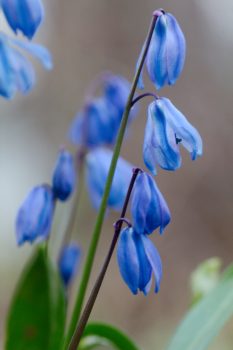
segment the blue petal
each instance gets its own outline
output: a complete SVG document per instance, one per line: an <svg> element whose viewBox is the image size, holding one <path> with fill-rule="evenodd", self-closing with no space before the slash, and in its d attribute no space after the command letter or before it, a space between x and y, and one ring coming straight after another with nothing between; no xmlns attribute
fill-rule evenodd
<svg viewBox="0 0 233 350"><path fill-rule="evenodd" d="M135 232L134 231L133 238L136 248L138 261L139 263L139 276L138 289L144 293L146 295L148 294L151 286L152 274L152 268L150 263L145 252L145 250L142 241L141 235Z"/></svg>
<svg viewBox="0 0 233 350"><path fill-rule="evenodd" d="M162 277L162 262L158 251L154 245L147 236L143 235L141 235L141 237L144 247L146 255L149 261L153 271L155 278L155 292L157 293L159 290Z"/></svg>
<svg viewBox="0 0 233 350"><path fill-rule="evenodd" d="M52 192L50 187L46 185L41 185L43 186L38 186L32 189L23 202L18 212L16 220L16 233L17 241L19 245L23 244L26 241L32 242L36 240L43 240L47 238L51 228L54 208L54 201Z"/></svg>
<svg viewBox="0 0 233 350"><path fill-rule="evenodd" d="M9 47L5 38L0 35L0 95L6 98L12 98L15 93L16 89L15 82L15 75L14 70L11 63L12 59L12 52L10 47Z"/></svg>
<svg viewBox="0 0 233 350"><path fill-rule="evenodd" d="M202 144L202 140L200 135L196 129L191 125L183 114L173 105L169 99L165 98L160 98L160 105L161 109L166 117L167 122L173 130L177 138L181 139L181 143L191 154L192 161L193 159L194 161L197 157L202 155L203 148Z"/></svg>
<svg viewBox="0 0 233 350"><path fill-rule="evenodd" d="M9 24L16 34L19 29L22 33L30 39L33 37L39 26L44 16L44 9L41 0L1 0L1 5L4 13Z"/></svg>
<svg viewBox="0 0 233 350"><path fill-rule="evenodd" d="M54 171L53 176L52 182L53 186L52 185L53 192L55 197L63 201L67 200L73 192L75 187L76 181L76 174L73 156L72 155L72 154L64 149L60 151Z"/></svg>
<svg viewBox="0 0 233 350"><path fill-rule="evenodd" d="M80 261L81 255L81 251L78 245L74 243L70 243L70 244L63 247L58 263L58 264L60 275L66 287L70 284L72 280L75 276L77 274L78 268Z"/></svg>
<svg viewBox="0 0 233 350"><path fill-rule="evenodd" d="M11 39L12 43L22 49L25 50L39 60L44 67L45 68L48 70L50 70L53 68L53 64L52 57L49 51L43 46L36 44L34 44L30 42L26 42L15 39Z"/></svg>
<svg viewBox="0 0 233 350"><path fill-rule="evenodd" d="M130 289L133 294L137 294L139 285L140 271L140 267L138 258L137 251L133 237L133 228L124 228L121 232L118 243L117 254L117 258L120 272L123 279Z"/></svg>
<svg viewBox="0 0 233 350"><path fill-rule="evenodd" d="M143 150L143 156L145 164L150 171L156 176L156 167L157 163L161 168L168 170L175 170L181 166L181 158L178 145L177 145L175 132L171 127L166 118L166 114L161 105L161 99L151 103L148 108L148 118L145 131Z"/></svg>

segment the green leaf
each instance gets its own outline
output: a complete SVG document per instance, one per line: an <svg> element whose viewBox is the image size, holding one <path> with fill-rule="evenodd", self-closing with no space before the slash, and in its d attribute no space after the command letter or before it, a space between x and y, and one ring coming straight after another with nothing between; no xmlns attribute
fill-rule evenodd
<svg viewBox="0 0 233 350"><path fill-rule="evenodd" d="M195 306L189 311L174 335L168 348L168 350L202 350L206 349L233 314L233 281L232 268L228 268L222 279L217 286Z"/></svg>
<svg viewBox="0 0 233 350"><path fill-rule="evenodd" d="M64 332L65 322L65 302L63 289L61 285L60 279L52 264L47 257L41 246L35 253L24 270L17 287L9 311L6 328L6 339L5 350L59 350L61 346Z"/></svg>
<svg viewBox="0 0 233 350"><path fill-rule="evenodd" d="M118 350L140 350L124 333L112 326L106 324L100 323L89 323L86 327L83 336L82 340L79 347L79 350L89 350L93 349L98 346L104 346L111 347Z"/></svg>
<svg viewBox="0 0 233 350"><path fill-rule="evenodd" d="M190 282L192 294L192 305L196 304L198 302L205 296L215 287L216 287L220 279L221 275L221 266L222 264L220 259L216 257L212 257L212 258L206 260L199 265L198 266L192 273L190 278Z"/></svg>

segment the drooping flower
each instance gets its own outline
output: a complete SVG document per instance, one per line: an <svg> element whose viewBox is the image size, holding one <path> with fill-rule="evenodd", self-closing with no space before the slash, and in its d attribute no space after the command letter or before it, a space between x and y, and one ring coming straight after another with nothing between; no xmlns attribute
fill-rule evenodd
<svg viewBox="0 0 233 350"><path fill-rule="evenodd" d="M180 143L190 152L192 160L193 160L202 155L202 140L200 135L196 129L191 125L183 114L173 105L169 99L162 97L151 103L148 108L148 116L144 139L143 154L145 164L150 171L155 175L157 174L156 167L157 165L166 170L177 170L181 165L181 157L179 147Z"/></svg>
<svg viewBox="0 0 233 350"><path fill-rule="evenodd" d="M94 207L94 208L98 209L100 205L102 198L109 169L113 153L113 152L107 149L103 148L98 148L89 152L86 157L86 177L87 185L91 201ZM114 177L108 201L108 207L117 210L121 210L124 203L125 198L128 188L132 174L133 166L126 161L120 157L118 160L116 170Z"/></svg>
<svg viewBox="0 0 233 350"><path fill-rule="evenodd" d="M69 139L76 145L81 145L89 148L106 145L111 145L115 142L123 114L130 90L130 83L123 77L114 75L110 73L105 73L92 83L94 86L101 85L102 93L97 97L89 97L88 100L82 109L74 119L71 125L69 133ZM134 107L131 111L129 121L136 115L138 109Z"/></svg>
<svg viewBox="0 0 233 350"><path fill-rule="evenodd" d="M132 197L131 211L132 217L132 223L134 228L137 233L142 234L150 234L160 226L160 233L162 234L164 229L170 223L171 215L169 209L166 202L155 181L148 173L142 172L137 177L134 187Z"/></svg>
<svg viewBox="0 0 233 350"><path fill-rule="evenodd" d="M45 240L48 236L51 228L53 216L54 208L54 199L52 190L50 186L46 185L41 185L33 188L29 193L23 202L19 209L16 220L16 236L18 245L21 245L27 241L32 243L36 240Z"/></svg>
<svg viewBox="0 0 233 350"><path fill-rule="evenodd" d="M30 39L34 36L44 17L44 8L41 0L1 0L0 5L10 26L16 34L19 30L26 36Z"/></svg>
<svg viewBox="0 0 233 350"><path fill-rule="evenodd" d="M117 256L120 273L123 279L133 294L137 294L141 290L146 296L151 288L152 278L152 274L155 276L155 292L157 293L160 288L160 284L162 276L162 264L160 256L156 248L147 236L139 234L131 227L123 229L120 234L117 251Z"/></svg>
<svg viewBox="0 0 233 350"><path fill-rule="evenodd" d="M76 274L77 274L81 255L81 251L79 247L76 243L71 243L65 246L64 246L59 259L58 264L60 275L65 286L68 287L68 286L72 281Z"/></svg>
<svg viewBox="0 0 233 350"><path fill-rule="evenodd" d="M9 99L13 97L17 91L19 91L24 94L28 93L32 89L35 84L35 73L33 67L31 63L19 50L23 50L27 53L31 54L41 62L46 69L50 70L52 67L52 61L51 56L47 49L42 46L35 44L23 42L19 40L11 38L0 32L0 95L4 97Z"/></svg>
<svg viewBox="0 0 233 350"><path fill-rule="evenodd" d="M172 14L164 12L163 10L157 10L154 14L157 18L154 30L148 51L146 58L146 63L149 76L151 80L155 85L158 90L166 85L174 85L183 70L186 53L186 43L184 35L176 19ZM143 88L143 84L142 77L140 77L139 84L139 88ZM140 54L139 60L140 62L141 55Z"/></svg>
<svg viewBox="0 0 233 350"><path fill-rule="evenodd" d="M76 179L76 174L74 160L72 154L68 151L64 149L60 151L54 171L52 181L52 187L55 198L57 198L63 201L67 200L72 193L75 187Z"/></svg>

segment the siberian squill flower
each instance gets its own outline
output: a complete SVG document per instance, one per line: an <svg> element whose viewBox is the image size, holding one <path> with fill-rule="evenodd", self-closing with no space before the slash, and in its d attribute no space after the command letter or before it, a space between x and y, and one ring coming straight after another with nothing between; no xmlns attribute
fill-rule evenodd
<svg viewBox="0 0 233 350"><path fill-rule="evenodd" d="M105 145L112 145L115 141L121 121L129 93L130 89L130 83L125 78L108 73L98 77L98 80L93 82L93 86L101 83L102 93L96 97L91 97L89 96L87 101L81 110L77 115L72 122L69 133L69 140L76 145L81 145L87 148L90 148ZM136 113L138 108L133 108L130 115L131 120Z"/></svg>
<svg viewBox="0 0 233 350"><path fill-rule="evenodd" d="M70 196L74 190L76 182L76 174L74 160L72 154L68 151L64 149L62 149L59 153L56 165L53 173L52 184L52 188L55 198L57 198L63 201L67 200Z"/></svg>
<svg viewBox="0 0 233 350"><path fill-rule="evenodd" d="M135 230L139 234L150 234L160 226L160 233L162 234L164 229L170 223L171 215L169 209L166 202L155 181L148 173L142 172L137 177L134 187L132 196L131 205L132 224Z"/></svg>
<svg viewBox="0 0 233 350"><path fill-rule="evenodd" d="M46 69L50 70L52 67L52 60L50 54L47 49L39 45L21 41L16 39L11 38L0 32L0 95L4 97L9 99L13 97L17 91L19 91L24 94L30 91L33 87L35 83L35 73L32 65L28 59L20 52L23 51L32 55L40 61Z"/></svg>
<svg viewBox="0 0 233 350"><path fill-rule="evenodd" d="M158 90L166 85L173 85L177 80L182 72L185 60L186 50L186 44L184 35L176 19L172 14L164 12L163 10L157 10L154 14L157 18L153 34L146 59L146 64L148 73L151 80L155 85ZM142 76L139 82L139 88L143 88Z"/></svg>
<svg viewBox="0 0 233 350"><path fill-rule="evenodd" d="M27 241L32 243L36 240L45 240L48 236L51 228L53 216L54 208L54 199L52 190L49 185L41 185L33 188L29 193L23 202L19 209L16 220L16 234L17 242L20 246Z"/></svg>
<svg viewBox="0 0 233 350"><path fill-rule="evenodd" d="M186 148L191 155L192 160L195 160L197 157L202 155L202 140L200 135L196 129L191 125L183 114L173 105L169 99L162 97L151 103L148 108L148 117L145 132L143 151L144 162L148 169L155 175L157 174L156 167L157 165L166 170L175 170L181 166L181 158L179 146L182 145Z"/></svg>
<svg viewBox="0 0 233 350"><path fill-rule="evenodd" d="M102 198L109 169L113 153L113 152L107 149L103 148L98 148L89 152L86 157L86 176L87 186L91 201L94 207L94 208L98 209L100 205ZM108 207L117 210L121 210L123 205L130 181L131 179L133 166L126 161L120 157L118 160L116 170L114 177L108 201Z"/></svg>
<svg viewBox="0 0 233 350"><path fill-rule="evenodd" d="M117 251L117 256L120 272L123 279L133 294L137 294L141 290L146 296L151 288L152 279L152 275L154 275L155 281L155 292L157 293L160 288L160 283L162 276L162 264L160 256L155 246L147 236L143 234L139 234L131 227L122 230L120 234Z"/></svg>
<svg viewBox="0 0 233 350"><path fill-rule="evenodd" d="M59 258L58 264L60 275L64 284L67 288L69 284L70 284L77 273L81 255L81 252L79 246L75 243L71 243L69 244L64 246L62 250L61 254Z"/></svg>
<svg viewBox="0 0 233 350"><path fill-rule="evenodd" d="M0 5L10 26L16 34L19 30L26 36L31 39L34 35L42 21L44 16L44 10L43 5L41 0L1 0Z"/></svg>

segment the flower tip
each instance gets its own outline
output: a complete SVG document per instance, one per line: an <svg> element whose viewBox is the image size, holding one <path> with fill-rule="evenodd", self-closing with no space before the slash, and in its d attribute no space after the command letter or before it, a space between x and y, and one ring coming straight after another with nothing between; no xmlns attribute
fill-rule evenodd
<svg viewBox="0 0 233 350"><path fill-rule="evenodd" d="M160 9L156 9L153 13L153 17L159 17L164 14L165 14L165 12L161 7Z"/></svg>

